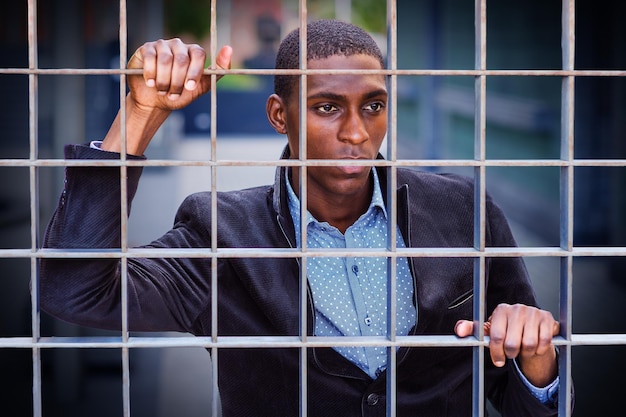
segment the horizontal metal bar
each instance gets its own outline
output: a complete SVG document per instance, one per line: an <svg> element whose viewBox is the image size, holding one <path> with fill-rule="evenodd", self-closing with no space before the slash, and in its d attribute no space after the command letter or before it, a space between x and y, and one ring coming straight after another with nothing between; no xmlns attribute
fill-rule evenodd
<svg viewBox="0 0 626 417"><path fill-rule="evenodd" d="M296 160L260 160L256 161L236 160L130 160L122 161L117 159L109 160L84 160L40 159L36 160L24 159L2 159L0 163L0 167L108 167L131 166L152 167L211 167L215 167L282 166L298 167L303 166L369 166L388 167L392 166L401 167L476 167L480 166L495 167L564 167L568 166L581 167L626 167L626 159L577 159L569 161L558 159L488 159L483 161L470 159L399 159L395 161L383 160L308 160L304 161ZM229 139L223 139L226 143Z"/></svg>
<svg viewBox="0 0 626 417"><path fill-rule="evenodd" d="M451 335L422 335L418 336L396 336L395 342L383 336L375 337L368 336L358 337L322 337L308 336L305 342L297 336L263 336L251 337L227 336L219 337L215 340L210 337L193 336L173 337L169 336L157 337L130 336L125 343L121 337L43 337L35 341L29 337L0 338L0 348L19 348L30 349L35 347L44 349L51 348L172 348L183 347L222 348L301 348L357 346L368 347L466 347L483 346L488 347L490 340L486 335L482 341L474 337L459 338ZM626 334L573 334L570 341L558 336L553 339L553 343L558 346L593 346L626 345Z"/></svg>
<svg viewBox="0 0 626 417"><path fill-rule="evenodd" d="M626 76L626 70L533 70L529 69L507 70L470 69L464 70L438 69L392 69L370 70L309 69L206 69L203 74L208 75L214 74L221 75L316 75L365 75L376 74L400 76L468 76L472 77L481 76L534 76L565 77L569 76L584 77L619 77ZM43 75L110 75L115 74L140 75L144 71L140 69L106 69L58 68L0 68L0 74L15 75L26 75L30 74Z"/></svg>
<svg viewBox="0 0 626 417"><path fill-rule="evenodd" d="M219 337L215 341L210 337L165 337L129 337L128 342L124 343L120 337L45 337L36 342L31 338L12 338L0 339L0 347L30 348L34 346L41 348L119 348L123 347L140 348L202 347L207 348L213 347L226 348L290 348L340 346L366 346L370 347L401 346L451 346L464 347L487 343L488 339L481 342L471 337L462 339L452 336L412 336L396 337L396 341L392 342L384 337L320 337L308 336L304 342L299 336L277 336L239 337L235 336Z"/></svg>
<svg viewBox="0 0 626 417"><path fill-rule="evenodd" d="M302 251L298 249L280 248L230 248L213 251L209 248L179 249L168 249L134 248L123 251L119 249L51 249L47 248L34 251L30 249L0 249L0 258L94 259L113 258L264 258L339 257L387 257L391 258L406 257L438 258L447 257L463 258L498 257L615 257L626 256L626 247L575 247L570 251L555 247L489 247L482 251L471 248L437 248L399 248L394 251L382 249L319 249Z"/></svg>

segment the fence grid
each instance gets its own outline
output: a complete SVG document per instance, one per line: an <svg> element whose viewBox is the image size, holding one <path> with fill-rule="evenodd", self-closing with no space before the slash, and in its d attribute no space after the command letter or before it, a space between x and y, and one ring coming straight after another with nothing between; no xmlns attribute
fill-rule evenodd
<svg viewBox="0 0 626 417"><path fill-rule="evenodd" d="M301 262L300 335L287 337L225 337L217 334L217 261L222 258L245 257L279 257L303 259L330 255L328 250L314 250L306 247L306 224L301 227L302 244L299 249L257 249L217 248L217 168L224 166L299 166L301 175L302 218L306 217L307 167L345 165L345 161L312 160L306 157L306 113L302 111L300 123L300 159L296 161L254 161L224 160L218 159L216 89L211 89L211 159L202 161L164 160L129 161L123 152L117 161L84 161L40 158L38 146L38 119L39 77L75 75L120 75L120 114L125 118L126 77L141 71L126 69L128 23L125 0L119 2L119 22L120 58L119 69L39 69L37 30L37 0L28 0L28 68L0 68L0 74L27 75L29 91L29 158L0 159L0 167L25 167L29 169L30 215L30 247L26 249L13 248L0 250L0 258L30 259L32 337L0 337L0 349L22 348L32 350L33 414L37 417L45 415L42 405L42 349L122 349L123 411L125 417L131 417L131 379L129 350L139 348L202 347L210 350L212 357L212 378L217 381L217 358L221 349L244 348L300 348L300 415L307 416L307 350L316 347L345 346L379 346L387 348L390 373L387 386L387 398L396 398L396 348L401 346L424 347L433 346L472 347L474 378L473 415L484 416L484 354L488 339L479 325L474 336L461 340L452 336L398 336L395 329L395 270L397 257L465 257L474 259L474 318L479 324L485 321L485 259L489 257L554 257L560 259L560 314L561 334L554 339L560 349L559 364L560 385L559 416L571 416L571 391L572 347L586 345L626 345L626 334L573 334L572 315L573 260L578 257L625 257L625 247L575 247L574 242L574 172L576 167L626 167L626 159L576 159L574 155L574 131L575 83L579 77L626 77L626 71L576 70L574 64L575 36L575 0L562 0L562 68L558 70L491 70L487 68L487 0L475 0L475 69L452 70L397 69L397 1L387 0L387 68L375 72L389 76L390 103L387 160L359 162L363 165L390 167L388 190L396 190L396 170L400 167L468 167L473 169L475 181L475 226L474 248L396 248L396 195L392 192L388 195L391 209L389 246L384 250L331 250L332 256L387 256L390 281L388 288L388 337L335 338L307 336L306 262ZM210 248L179 250L136 249L129 247L127 217L128 211L126 170L134 166L202 166L211 168L212 214L212 243ZM122 193L122 247L118 250L43 250L40 244L39 176L43 167L108 166L119 167ZM131 336L128 329L127 261L132 258L161 256L210 258L212 262L212 334L206 337ZM120 337L42 337L39 306L38 261L42 258L116 258L122 261L122 331ZM398 159L397 154L397 76L472 76L475 80L474 159ZM486 154L486 86L489 78L502 76L529 77L557 77L562 79L560 159L487 159ZM485 246L486 168L499 166L512 167L556 167L560 169L560 242L558 247L490 248ZM343 74L343 70L307 70L306 48L301 48L300 70L217 69L214 64L206 71L214 88L219 74L257 75L288 74L301 76L301 106L305 108L307 76L317 74ZM211 63L217 54L217 0L211 0ZM300 28L305 29L308 17L306 0L300 0ZM213 414L217 416L219 392L215 383L212 392ZM387 415L396 416L395 401L388 401ZM306 46L307 31L301 30L300 41ZM126 132L122 121L122 148L125 148ZM347 71L368 74L372 71Z"/></svg>

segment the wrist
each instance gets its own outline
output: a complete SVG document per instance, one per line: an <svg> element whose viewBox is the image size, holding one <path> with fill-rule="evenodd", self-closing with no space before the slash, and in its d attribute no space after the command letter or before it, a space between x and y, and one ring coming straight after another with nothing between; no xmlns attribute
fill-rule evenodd
<svg viewBox="0 0 626 417"><path fill-rule="evenodd" d="M171 110L155 106L150 106L142 104L135 99L131 93L126 96L126 107L127 117L132 116L137 119L146 121L151 120L160 120L159 126L171 113Z"/></svg>
<svg viewBox="0 0 626 417"><path fill-rule="evenodd" d="M126 153L139 156L143 154L154 135L172 111L154 107L149 107L136 102L130 94L126 98L125 120L126 132ZM108 151L120 153L122 148L121 143L121 109L117 115L102 143L101 149Z"/></svg>
<svg viewBox="0 0 626 417"><path fill-rule="evenodd" d="M524 358L521 354L517 359L520 371L527 379L530 383L536 387L544 387L550 384L558 375L557 353L555 348L551 348L546 354L540 356L536 355Z"/></svg>

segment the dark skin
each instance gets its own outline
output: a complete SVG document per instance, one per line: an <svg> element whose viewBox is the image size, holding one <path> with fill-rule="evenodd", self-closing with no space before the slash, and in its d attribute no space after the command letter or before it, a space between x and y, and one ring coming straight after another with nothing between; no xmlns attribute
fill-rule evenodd
<svg viewBox="0 0 626 417"><path fill-rule="evenodd" d="M375 159L387 130L387 94L384 77L380 75L309 75L307 79L307 159L325 159L370 160ZM143 76L128 77L130 92L127 97L126 133L126 152L142 156L154 134L172 111L184 107L210 89L210 77L203 74L206 53L200 46L184 44L178 39L147 42L137 50L129 62L129 68L144 68ZM559 333L559 325L549 312L525 305L500 304L493 312L485 326L485 335L490 336L489 347L492 360L497 367L504 366L506 359L517 359L522 372L534 386L543 387L553 381L557 374L556 353L551 339ZM343 232L365 211L371 199L372 187L370 176L370 166L307 167L308 210L320 221L326 221ZM287 136L292 159L299 159L299 111L298 88L291 97L270 96L266 107L269 120L276 131ZM367 55L354 55L349 57L337 56L307 62L310 69L382 69L377 59ZM102 150L121 152L120 129L120 115L117 116L103 142ZM460 320L453 330L458 337L466 337L475 334L474 321ZM229 68L233 50L225 45L216 56L216 65L223 69ZM291 178L294 191L299 192L299 172L295 166Z"/></svg>
<svg viewBox="0 0 626 417"><path fill-rule="evenodd" d="M143 155L155 133L172 111L184 108L198 97L208 92L211 85L210 76L202 76L207 53L197 44L184 44L179 38L146 43L136 51L129 61L128 69L144 69L143 76L135 75L128 77L129 93L126 98L126 153L133 155ZM121 152L120 123L121 119L119 113L102 142L102 150ZM230 68L232 48L224 46L219 52L216 58L217 67L223 69Z"/></svg>
<svg viewBox="0 0 626 417"><path fill-rule="evenodd" d="M321 159L371 160L376 158L387 130L387 95L385 79L382 75L312 75L307 77L307 159ZM339 229L342 233L365 212L371 200L370 166L348 166L312 166L307 168L308 184L308 210L320 221L325 221ZM285 100L274 94L268 99L267 107L268 118L276 131L287 135L292 160L300 157L299 142L299 113L298 88ZM309 69L380 69L380 65L375 58L365 55L347 57L335 56L309 62ZM291 180L294 190L299 193L299 167L293 167Z"/></svg>

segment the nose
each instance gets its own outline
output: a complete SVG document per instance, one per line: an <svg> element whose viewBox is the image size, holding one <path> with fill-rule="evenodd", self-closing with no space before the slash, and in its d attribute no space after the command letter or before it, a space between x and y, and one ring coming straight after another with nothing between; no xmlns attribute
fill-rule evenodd
<svg viewBox="0 0 626 417"><path fill-rule="evenodd" d="M368 140L369 136L363 116L357 111L348 111L345 115L340 127L338 134L338 139L344 142L348 142L356 145L364 142Z"/></svg>

